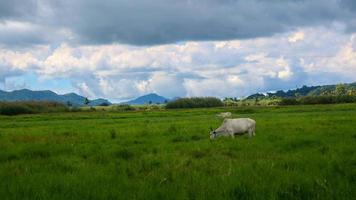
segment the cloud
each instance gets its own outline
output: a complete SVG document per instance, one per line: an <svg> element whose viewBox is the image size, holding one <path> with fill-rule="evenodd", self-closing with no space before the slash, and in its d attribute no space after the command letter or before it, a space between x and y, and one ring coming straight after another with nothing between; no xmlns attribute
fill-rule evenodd
<svg viewBox="0 0 356 200"><path fill-rule="evenodd" d="M354 72L356 71L356 48L355 50L356 42L356 34L350 35L350 37L335 53L334 55L327 57L322 57L318 59L314 60L308 62L301 58L301 64L306 72L313 73L319 73L320 71L327 72L333 74L341 74L351 80L355 80L356 76Z"/></svg>
<svg viewBox="0 0 356 200"><path fill-rule="evenodd" d="M16 18L29 17L35 15L36 15L37 6L37 2L34 0L28 0L24 1L20 0L4 0L0 1L0 20L3 18Z"/></svg>
<svg viewBox="0 0 356 200"><path fill-rule="evenodd" d="M29 88L32 87L25 82L23 77L15 77L17 76L5 79L4 84L4 89L7 90L16 90L25 88Z"/></svg>
<svg viewBox="0 0 356 200"><path fill-rule="evenodd" d="M295 33L288 38L288 41L292 43L298 42L299 41L304 40L305 35L304 32L297 32Z"/></svg>
<svg viewBox="0 0 356 200"><path fill-rule="evenodd" d="M37 58L33 56L30 52L19 52L8 50L0 49L0 82L4 82L5 78L23 74L25 72L31 68L39 64Z"/></svg>
<svg viewBox="0 0 356 200"><path fill-rule="evenodd" d="M164 96L171 97L180 96L184 96L186 95L186 91L182 84L184 80L179 75L175 74L169 74L162 72L154 73L153 73L151 77L144 83L146 84L144 87L145 89L141 91L144 93L154 92Z"/></svg>
<svg viewBox="0 0 356 200"><path fill-rule="evenodd" d="M356 17L354 13L340 4L338 0L333 0L326 2L322 0L298 1L293 0L279 1L246 0L232 1L219 1L215 0L203 1L197 0L193 1L163 0L150 1L146 0L132 1L123 0L119 1L107 0L102 1L84 0L82 1L61 1L59 11L54 15L58 18L68 19L62 21L69 21L68 17L76 19L69 24L63 22L64 26L68 27L80 36L81 41L87 43L109 43L116 42L140 45L149 45L191 40L223 40L253 38L267 36L301 27L308 26L328 25L336 20L349 25L351 17Z"/></svg>
<svg viewBox="0 0 356 200"><path fill-rule="evenodd" d="M341 5L348 9L352 11L355 11L356 9L356 2L353 0L341 0Z"/></svg>
<svg viewBox="0 0 356 200"><path fill-rule="evenodd" d="M26 49L16 50L9 48L0 50L0 81L4 86L5 78L9 80L14 76L18 77L27 73L34 73L39 79L54 80L66 80L81 94L91 98L100 97L108 98L115 101L121 101L153 92L169 97L182 96L200 96L239 97L248 95L255 92L294 88L305 84L312 85L355 81L356 51L356 34L345 34L339 25L333 25L327 29L322 27L301 29L269 37L255 39L196 42L183 42L172 44L149 46L137 46L120 44L100 45L71 45L66 42L54 47L41 45ZM305 35L304 39L294 43L290 43L290 38L301 33ZM25 80L20 84L13 86L17 88L23 85L32 85Z"/></svg>
<svg viewBox="0 0 356 200"><path fill-rule="evenodd" d="M56 46L64 41L68 42L75 43L73 33L69 29L57 27L49 27L39 24L24 21L8 20L0 21L0 47L4 46L3 47L15 49L30 48L37 45L49 45Z"/></svg>
<svg viewBox="0 0 356 200"><path fill-rule="evenodd" d="M324 26L328 27L334 23L339 23L345 25L345 30L353 33L356 29L355 3L351 0L332 0L328 1L320 0L287 0L283 1L271 0L157 0L104 0L100 1L94 0L55 0L51 1L39 0L19 1L5 0L0 2L0 22L4 28L0 30L0 42L9 46L39 44L45 43L58 45L62 43L81 44L109 44L116 43L138 45L150 45L167 44L185 41L200 41L246 39L271 36L277 34L291 31L301 28ZM11 29L11 23L27 25L26 31Z"/></svg>

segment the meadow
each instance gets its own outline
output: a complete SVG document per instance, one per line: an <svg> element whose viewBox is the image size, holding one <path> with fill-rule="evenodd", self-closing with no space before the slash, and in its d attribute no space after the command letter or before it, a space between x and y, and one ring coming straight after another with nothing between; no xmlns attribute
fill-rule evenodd
<svg viewBox="0 0 356 200"><path fill-rule="evenodd" d="M112 112L107 111L54 113L11 116L0 116L0 199L230 199L354 199L356 195L356 104L334 104L327 105L221 108ZM214 115L227 111L233 112L233 117L250 117L257 121L256 136L250 139L246 136L241 136L234 139L229 138L209 139L209 127L217 128L223 121Z"/></svg>

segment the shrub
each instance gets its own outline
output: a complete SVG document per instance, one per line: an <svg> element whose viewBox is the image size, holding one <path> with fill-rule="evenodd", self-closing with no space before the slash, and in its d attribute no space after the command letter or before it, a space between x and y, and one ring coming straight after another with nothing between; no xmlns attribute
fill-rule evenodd
<svg viewBox="0 0 356 200"><path fill-rule="evenodd" d="M167 103L166 108L170 109L173 108L196 108L215 107L219 107L224 106L223 102L219 99L214 97L194 97L192 98L181 98Z"/></svg>
<svg viewBox="0 0 356 200"><path fill-rule="evenodd" d="M102 103L98 106L101 106L106 107L110 105L109 103L105 102Z"/></svg>
<svg viewBox="0 0 356 200"><path fill-rule="evenodd" d="M136 109L130 105L126 104L120 104L118 105L117 105L113 107L113 111L121 111L119 112L126 111L131 111Z"/></svg>
<svg viewBox="0 0 356 200"><path fill-rule="evenodd" d="M165 108L163 106L159 105L151 104L147 104L149 105L145 105L137 106L136 109L141 110L147 111L158 110L162 110L162 108Z"/></svg>
<svg viewBox="0 0 356 200"><path fill-rule="evenodd" d="M302 97L297 100L302 104L329 104L336 103L335 100L336 100L335 97L331 96L304 96L306 97Z"/></svg>
<svg viewBox="0 0 356 200"><path fill-rule="evenodd" d="M225 100L223 101L224 105L224 106L229 107L237 107L239 105L239 101L235 101L230 99Z"/></svg>
<svg viewBox="0 0 356 200"><path fill-rule="evenodd" d="M281 105L297 105L299 103L296 98L282 98L280 102L278 103Z"/></svg>
<svg viewBox="0 0 356 200"><path fill-rule="evenodd" d="M327 104L346 103L352 103L356 102L356 96L344 95L338 96L334 96L329 95L325 96L306 96L298 98L284 98L280 101L279 105L295 105L300 104L304 105L323 104Z"/></svg>
<svg viewBox="0 0 356 200"><path fill-rule="evenodd" d="M8 104L1 104L0 107L0 114L3 115L12 115L25 114L29 114L33 113L33 111L27 107L23 105L17 104L12 104L14 105Z"/></svg>
<svg viewBox="0 0 356 200"><path fill-rule="evenodd" d="M341 103L352 103L356 102L356 96L354 95L343 95L339 96L336 96L336 102Z"/></svg>
<svg viewBox="0 0 356 200"><path fill-rule="evenodd" d="M40 113L59 112L64 112L69 110L67 106L63 104L55 102L37 101L20 101L16 102L0 102L0 114L3 115L8 115L31 114Z"/></svg>

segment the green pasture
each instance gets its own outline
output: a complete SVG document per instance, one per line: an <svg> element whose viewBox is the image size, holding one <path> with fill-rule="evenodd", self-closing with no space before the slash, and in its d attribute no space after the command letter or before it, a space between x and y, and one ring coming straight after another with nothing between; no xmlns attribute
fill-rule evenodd
<svg viewBox="0 0 356 200"><path fill-rule="evenodd" d="M111 112L105 111L56 113L32 115L0 116L0 199L163 199L324 199L356 199L356 104L339 104L333 105L271 107L225 108L143 111ZM222 121L214 115L228 111L232 112L234 117L250 117L257 121L256 136L250 139L246 136L232 138L220 138L211 142L209 138L209 129L218 127Z"/></svg>

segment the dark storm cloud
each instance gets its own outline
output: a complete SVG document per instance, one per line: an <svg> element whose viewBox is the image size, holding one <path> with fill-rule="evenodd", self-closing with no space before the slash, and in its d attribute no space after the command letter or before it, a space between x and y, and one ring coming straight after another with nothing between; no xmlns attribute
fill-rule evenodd
<svg viewBox="0 0 356 200"><path fill-rule="evenodd" d="M35 0L0 0L0 46L4 46L12 48L27 46L35 44L48 44L54 41L50 39L50 35L56 35L52 30L59 28L57 27L49 27L44 24L40 24L48 20L55 20L54 18L50 19L43 19L44 14L41 1Z"/></svg>
<svg viewBox="0 0 356 200"><path fill-rule="evenodd" d="M190 40L221 40L253 38L267 36L305 26L311 26L328 25L333 22L341 22L353 28L356 15L352 13L356 5L353 0L263 0L140 0L62 0L44 1L40 0L36 2L32 1L27 5L17 0L15 1L6 1L0 4L2 18L21 16L21 20L28 20L45 26L66 28L71 31L78 42L89 44L101 44L117 42L138 45L151 45ZM28 14L22 10L26 7L30 8ZM43 12L51 13L46 16Z"/></svg>
<svg viewBox="0 0 356 200"><path fill-rule="evenodd" d="M61 1L58 17L66 21L65 23L70 29L79 34L82 41L92 43L104 43L119 42L140 45L147 45L189 40L219 40L253 38L270 35L302 26L314 26L327 24L336 20L345 21L350 17L355 17L348 9L340 6L339 1L309 0L264 1L260 0L219 1L211 0L204 1L160 0L153 1L143 0L138 1L126 0L117 1L109 0L100 1L86 0L84 1Z"/></svg>
<svg viewBox="0 0 356 200"><path fill-rule="evenodd" d="M17 19L27 17L32 18L30 17L36 15L37 9L37 2L34 0L1 0L0 3L0 21L4 19Z"/></svg>
<svg viewBox="0 0 356 200"><path fill-rule="evenodd" d="M346 7L347 8L351 10L356 10L356 1L354 0L341 0L341 5Z"/></svg>

